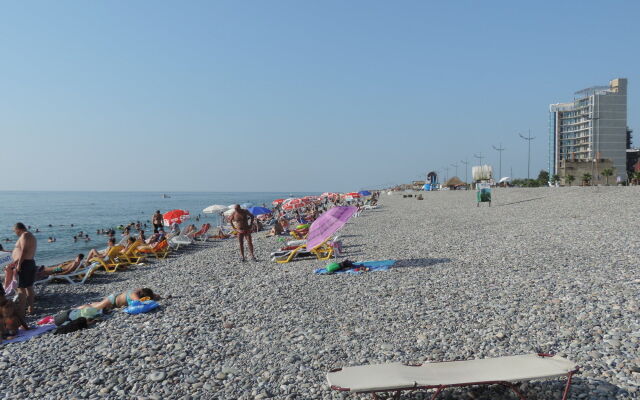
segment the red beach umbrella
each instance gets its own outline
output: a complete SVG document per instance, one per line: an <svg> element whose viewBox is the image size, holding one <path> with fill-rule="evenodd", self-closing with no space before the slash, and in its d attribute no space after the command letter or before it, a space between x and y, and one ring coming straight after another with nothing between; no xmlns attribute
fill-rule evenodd
<svg viewBox="0 0 640 400"><path fill-rule="evenodd" d="M324 198L324 197L328 198L332 200L339 198L341 196L337 193L329 192L324 192L320 197Z"/></svg>
<svg viewBox="0 0 640 400"><path fill-rule="evenodd" d="M166 212L163 216L163 221L165 226L170 226L175 223L179 224L187 220L190 216L189 211L176 209L177 210L173 210Z"/></svg>
<svg viewBox="0 0 640 400"><path fill-rule="evenodd" d="M285 202L285 199L277 199L272 202L273 207L274 206L275 206L284 202Z"/></svg>
<svg viewBox="0 0 640 400"><path fill-rule="evenodd" d="M352 192L350 193L345 194L346 197L359 198L362 196L358 193L356 192Z"/></svg>
<svg viewBox="0 0 640 400"><path fill-rule="evenodd" d="M283 210L288 211L304 207L308 204L308 201L304 201L306 200L299 198L295 198L297 199L292 199L284 203L282 207Z"/></svg>

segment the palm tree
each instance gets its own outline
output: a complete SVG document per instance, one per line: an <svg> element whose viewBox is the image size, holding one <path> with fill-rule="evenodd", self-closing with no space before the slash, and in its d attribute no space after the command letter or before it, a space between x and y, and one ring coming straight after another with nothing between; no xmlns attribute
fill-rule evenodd
<svg viewBox="0 0 640 400"><path fill-rule="evenodd" d="M569 184L570 187L571 185L571 183L575 180L575 176L571 175L567 175L565 179Z"/></svg>
<svg viewBox="0 0 640 400"><path fill-rule="evenodd" d="M612 168L607 168L602 171L602 175L605 176L606 183L607 187L609 185L608 182L609 177L613 175L614 171L614 169Z"/></svg>
<svg viewBox="0 0 640 400"><path fill-rule="evenodd" d="M585 173L582 177L583 184L586 185L590 185L591 179L592 179L592 175L588 173Z"/></svg>

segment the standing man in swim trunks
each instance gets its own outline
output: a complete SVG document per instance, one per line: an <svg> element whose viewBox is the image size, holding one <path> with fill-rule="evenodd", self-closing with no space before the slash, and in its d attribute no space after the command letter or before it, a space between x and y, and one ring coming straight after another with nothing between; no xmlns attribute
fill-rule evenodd
<svg viewBox="0 0 640 400"><path fill-rule="evenodd" d="M237 203L234 208L234 212L230 217L231 226L238 232L238 237L242 262L246 261L244 250L244 240L246 239L250 254L253 260L257 261L256 256L255 258L251 234L252 225L255 217L248 211L241 208Z"/></svg>
<svg viewBox="0 0 640 400"><path fill-rule="evenodd" d="M157 210L155 214L152 217L152 222L154 229L153 228L154 233L157 233L163 226L163 217L159 210Z"/></svg>
<svg viewBox="0 0 640 400"><path fill-rule="evenodd" d="M32 314L34 303L34 295L33 284L35 280L36 272L37 268L34 259L37 246L37 241L33 234L29 232L23 223L19 222L14 225L14 233L19 237L13 250L12 255L14 261L12 265L16 272L18 277L18 286L17 290L18 296L18 315L24 319L25 311Z"/></svg>

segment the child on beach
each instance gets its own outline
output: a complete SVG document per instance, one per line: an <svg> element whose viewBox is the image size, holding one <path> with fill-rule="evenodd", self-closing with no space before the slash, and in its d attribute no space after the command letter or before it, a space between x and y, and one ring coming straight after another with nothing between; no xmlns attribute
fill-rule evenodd
<svg viewBox="0 0 640 400"><path fill-rule="evenodd" d="M29 328L25 321L18 315L17 309L14 303L4 298L4 296L0 296L0 310L1 320L0 329L2 334L2 338L7 339L12 339L16 337L18 333L18 329L22 326L24 330L28 330Z"/></svg>

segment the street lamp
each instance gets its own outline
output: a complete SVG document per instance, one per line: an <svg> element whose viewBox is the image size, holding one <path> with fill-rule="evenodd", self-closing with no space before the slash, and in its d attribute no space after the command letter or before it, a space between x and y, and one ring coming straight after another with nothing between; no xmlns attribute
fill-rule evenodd
<svg viewBox="0 0 640 400"><path fill-rule="evenodd" d="M502 148L502 144L501 143L499 147L493 146L492 146L495 150L499 152L499 175L498 179L500 179L502 178L501 167L501 159L502 151L506 150L504 149L506 148Z"/></svg>
<svg viewBox="0 0 640 400"><path fill-rule="evenodd" d="M455 176L459 175L458 174L458 164L456 163L450 165L453 166L455 169Z"/></svg>
<svg viewBox="0 0 640 400"><path fill-rule="evenodd" d="M519 133L519 135L520 137L528 142L528 162L527 175L527 179L530 179L530 149L531 141L535 139L535 137L531 137L531 133L529 128L528 136L526 137L523 135Z"/></svg>
<svg viewBox="0 0 640 400"><path fill-rule="evenodd" d="M463 160L459 161L464 165L465 165L465 183L469 184L468 183L468 162L467 160L461 161Z"/></svg>

